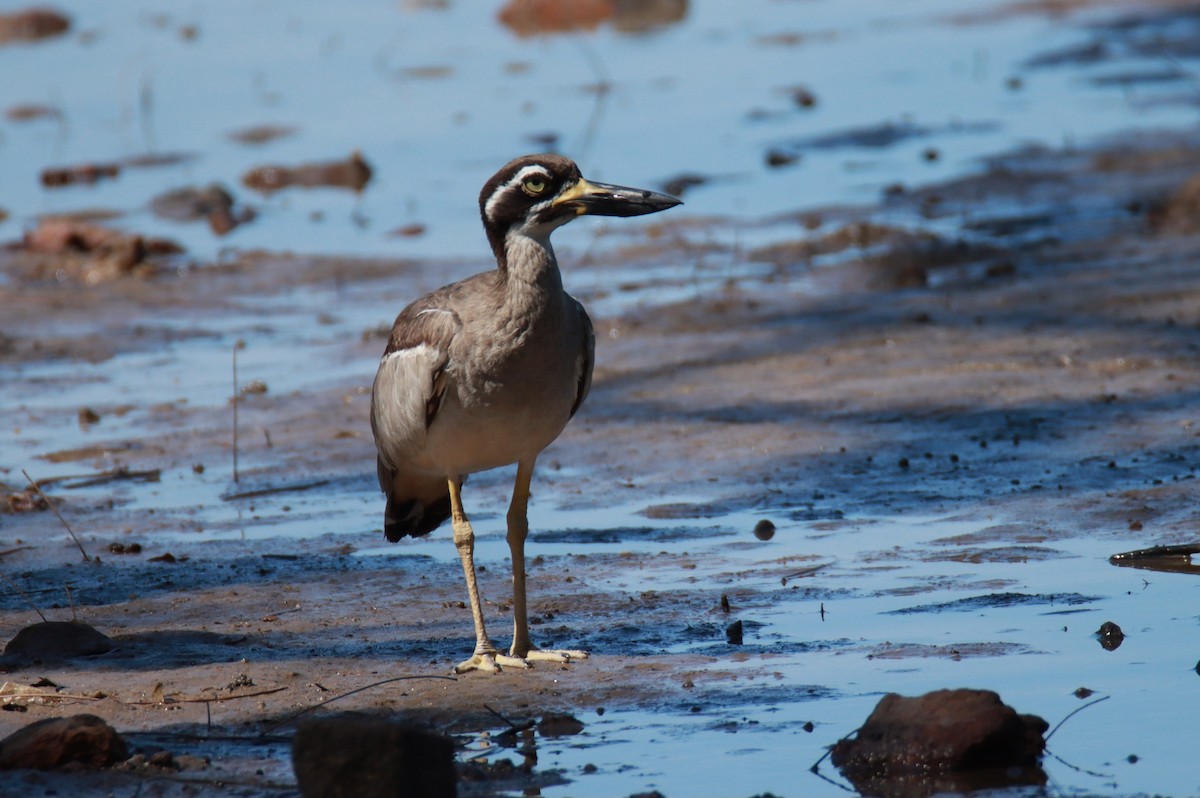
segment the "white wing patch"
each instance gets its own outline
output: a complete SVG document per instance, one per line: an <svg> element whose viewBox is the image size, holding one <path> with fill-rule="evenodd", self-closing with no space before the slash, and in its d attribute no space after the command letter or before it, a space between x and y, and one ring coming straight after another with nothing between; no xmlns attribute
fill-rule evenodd
<svg viewBox="0 0 1200 798"><path fill-rule="evenodd" d="M425 344L388 353L381 360L373 387L371 419L380 456L390 468L410 460L420 451L425 442L427 427L427 408L434 391L434 378L444 360L444 355L438 348Z"/></svg>

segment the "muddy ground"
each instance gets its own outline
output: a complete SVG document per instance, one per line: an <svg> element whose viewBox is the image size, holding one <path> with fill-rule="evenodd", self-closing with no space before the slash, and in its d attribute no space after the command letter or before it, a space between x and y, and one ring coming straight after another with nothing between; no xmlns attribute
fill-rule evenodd
<svg viewBox="0 0 1200 798"><path fill-rule="evenodd" d="M521 672L395 682L349 696L330 707L394 716L466 736L505 727L489 708L516 722L556 710L591 719L599 708L669 708L739 702L743 683L723 678L723 593L742 606L773 602L720 580L702 580L681 591L657 591L656 576L695 569L688 533L729 512L748 511L784 524L837 524L850 517L961 514L990 519L993 544L1029 544L1084 536L1117 538L1136 528L1148 546L1195 538L1196 394L1200 387L1200 239L1191 177L1200 165L1200 135L1188 133L1114 141L1093 151L1026 151L997 159L979 176L915 192L896 190L878 207L806 214L838 236L798 233L795 244L728 257L777 263L766 279L731 280L722 290L597 320L597 379L586 408L543 458L534 499L567 510L633 503L649 518L678 520L653 557L588 552L589 539L637 542L641 529L534 530L530 574L535 637L541 644L589 648L590 660ZM7 681L26 685L49 678L59 697L18 701L27 710L0 713L0 733L37 719L85 711L104 717L137 745L211 757L207 769L153 774L34 774L0 789L5 795L143 789L142 795L283 795L295 792L286 750L291 714L343 692L398 676L442 676L471 649L470 619L447 533L437 532L448 556L353 556L381 543L367 412L369 380L382 340L370 319L340 355L361 364L357 378L308 390L243 397L240 484L227 490L322 485L244 499L250 540L205 540L206 507L160 511L129 499L154 483L116 482L72 490L57 482L44 487L94 560L86 564L57 519L24 490L21 467L38 474L38 462L3 464L15 511L0 515L4 573L53 621L75 615L115 640L113 653L63 662L8 663ZM398 270L433 284L445 264L362 262L248 253L221 265L91 285L38 279L28 255L5 253L3 360L9 374L42 362L103 362L123 352L164 350L229 310L231 298L283 298L297 286L351 282L388 296ZM175 403L149 409L138 435L105 438L103 417L130 410L96 406L100 424L79 438L95 449L57 454L87 472L161 470L162 478L230 471L230 407ZM666 218L649 238L611 256L687 262L686 233ZM507 488L502 474L473 481L477 528L499 527ZM481 577L493 634L506 634L505 563L493 559ZM956 223L954 237L904 235L877 220L902 210ZM349 528L321 516L321 495L363 496L361 521ZM16 590L5 589L0 625L6 637L39 618ZM289 495L306 504L310 533L275 537L271 521L290 512ZM36 385L7 425L38 427ZM538 556L538 537L580 542L576 553ZM497 781L465 787L477 795L530 782ZM811 683L837 689L837 673L812 673ZM767 560L764 573L784 575L797 563ZM835 251L837 266L810 265L820 249ZM141 551L117 555L109 546L136 544Z"/></svg>

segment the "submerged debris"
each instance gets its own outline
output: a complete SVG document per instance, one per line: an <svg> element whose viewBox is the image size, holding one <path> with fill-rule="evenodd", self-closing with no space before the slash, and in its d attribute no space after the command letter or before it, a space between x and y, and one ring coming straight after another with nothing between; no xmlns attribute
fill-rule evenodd
<svg viewBox="0 0 1200 798"><path fill-rule="evenodd" d="M295 126L274 124L262 124L229 132L228 137L234 141L242 144L255 145L262 144L294 135L299 130Z"/></svg>
<svg viewBox="0 0 1200 798"><path fill-rule="evenodd" d="M53 188L79 184L90 185L98 182L103 179L114 179L119 175L121 167L116 163L87 163L62 167L49 167L42 170L40 177L41 182L44 187Z"/></svg>
<svg viewBox="0 0 1200 798"><path fill-rule="evenodd" d="M66 217L44 217L35 229L26 233L22 241L8 247L16 256L12 261L23 276L32 279L53 279L60 282L74 279L95 283L129 275L144 276L156 270L155 258L180 253L183 249L172 241L123 232L99 225Z"/></svg>
<svg viewBox="0 0 1200 798"><path fill-rule="evenodd" d="M235 198L221 184L211 184L204 188L186 187L169 191L154 198L151 202L151 209L155 215L172 221L185 222L205 219L215 235L224 235L240 225L253 220L256 216L255 210L248 207L235 208Z"/></svg>
<svg viewBox="0 0 1200 798"><path fill-rule="evenodd" d="M267 194L290 187L300 187L305 188L322 187L345 188L360 193L372 178L372 168L356 150L346 160L299 165L294 167L271 165L255 168L243 175L242 182L246 187Z"/></svg>

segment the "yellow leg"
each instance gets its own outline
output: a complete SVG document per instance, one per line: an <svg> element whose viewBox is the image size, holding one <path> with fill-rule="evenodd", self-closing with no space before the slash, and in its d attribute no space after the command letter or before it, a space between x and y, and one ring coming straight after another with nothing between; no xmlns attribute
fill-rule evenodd
<svg viewBox="0 0 1200 798"><path fill-rule="evenodd" d="M502 664L528 667L524 661L499 656L486 631L473 560L474 542L474 533L462 507L461 496L462 479L451 478L449 482L453 539L461 559L468 591L476 638L474 656L455 666L454 671L459 674L470 670L499 671Z"/></svg>
<svg viewBox="0 0 1200 798"><path fill-rule="evenodd" d="M513 598L514 632L510 656L524 660L541 660L559 662L588 657L585 652L574 650L544 650L534 647L530 638L528 626L524 545L528 534L527 508L530 495L530 487L535 459L519 462L510 509L507 515L507 541L510 547L513 575Z"/></svg>

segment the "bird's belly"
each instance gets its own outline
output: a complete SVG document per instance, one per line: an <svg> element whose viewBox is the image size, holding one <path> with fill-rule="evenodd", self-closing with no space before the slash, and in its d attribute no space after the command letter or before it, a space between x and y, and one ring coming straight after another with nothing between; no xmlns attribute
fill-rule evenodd
<svg viewBox="0 0 1200 798"><path fill-rule="evenodd" d="M558 437L568 422L575 392L564 387L560 390L520 391L509 392L499 389L486 396L473 396L465 403L454 389L448 390L445 401L428 431L423 458L428 469L446 475L464 475L507 465L534 457Z"/></svg>

